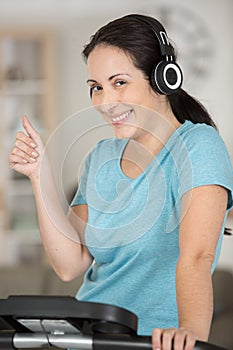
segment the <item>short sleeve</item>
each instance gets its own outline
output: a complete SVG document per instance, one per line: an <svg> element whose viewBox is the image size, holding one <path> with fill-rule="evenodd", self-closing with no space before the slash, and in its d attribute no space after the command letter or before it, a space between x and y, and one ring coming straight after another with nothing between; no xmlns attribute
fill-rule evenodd
<svg viewBox="0 0 233 350"><path fill-rule="evenodd" d="M77 190L72 201L70 207L75 206L81 204L87 204L86 195L87 186L87 182L89 170L91 154L90 152L86 158L83 170L81 174L81 175Z"/></svg>
<svg viewBox="0 0 233 350"><path fill-rule="evenodd" d="M179 170L180 196L181 196L190 189L200 186L209 185L213 184L222 186L228 190L228 204L227 209L231 208L233 204L233 173L231 161L226 147L218 132L212 127L203 124L199 124L184 136L182 144L182 151L179 157Z"/></svg>

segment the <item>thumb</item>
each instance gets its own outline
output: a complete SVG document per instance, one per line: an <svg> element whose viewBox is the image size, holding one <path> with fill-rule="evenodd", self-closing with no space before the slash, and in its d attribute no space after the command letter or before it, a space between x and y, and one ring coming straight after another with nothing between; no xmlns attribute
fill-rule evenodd
<svg viewBox="0 0 233 350"><path fill-rule="evenodd" d="M33 127L31 123L28 118L27 118L25 114L22 119L22 123L25 130L32 139L37 139L38 137L38 133Z"/></svg>

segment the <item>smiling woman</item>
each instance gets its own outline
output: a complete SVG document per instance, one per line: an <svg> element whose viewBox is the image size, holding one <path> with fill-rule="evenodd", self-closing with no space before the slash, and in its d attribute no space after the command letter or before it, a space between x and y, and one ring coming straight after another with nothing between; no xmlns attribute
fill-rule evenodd
<svg viewBox="0 0 233 350"><path fill-rule="evenodd" d="M99 45L91 51L87 61L88 74L89 76L88 82L90 86L91 95L93 104L106 120L110 122L114 129L117 138L132 138L143 144L149 140L153 143L152 147L157 149L155 137L146 132L146 140L140 139L145 136L145 132L148 124L148 115L157 112L162 115L164 115L174 129L180 125L168 106L167 100L165 96L154 92L143 72L134 65L130 56L123 51L113 46ZM152 116L151 120L156 122L156 118ZM105 64L100 64L105 61ZM173 131L171 126L170 131ZM144 110L142 112L142 105Z"/></svg>
<svg viewBox="0 0 233 350"><path fill-rule="evenodd" d="M100 141L88 155L80 183L73 200L67 218L60 206L48 158L40 136L25 116L23 123L25 131L17 134L17 140L10 156L10 164L12 168L26 175L31 179L35 194L42 240L53 268L64 281L85 273L84 282L77 295L78 300L109 303L128 309L139 316L139 334L152 335L153 349L171 350L173 344L176 350L191 350L196 340L207 340L213 312L212 274L218 261L226 217L232 205L233 177L232 165L224 143L219 135L211 118L202 105L181 88L182 72L176 61L174 50L161 23L150 17L138 15L129 15L110 22L98 30L84 49L83 54L87 63L88 79L93 106L114 129L115 137ZM32 160L35 148L38 156Z"/></svg>

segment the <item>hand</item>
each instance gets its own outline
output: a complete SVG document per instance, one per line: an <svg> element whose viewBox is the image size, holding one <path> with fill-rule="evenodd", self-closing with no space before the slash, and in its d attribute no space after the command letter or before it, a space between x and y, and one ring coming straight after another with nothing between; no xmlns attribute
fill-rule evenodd
<svg viewBox="0 0 233 350"><path fill-rule="evenodd" d="M29 121L26 116L23 116L22 122L25 132L20 132L22 131L17 132L16 136L16 140L12 151L9 156L9 164L12 169L17 171L31 178L35 176L38 176L41 164L41 160L43 152L44 147L40 136L38 132L34 129Z"/></svg>
<svg viewBox="0 0 233 350"><path fill-rule="evenodd" d="M152 346L153 350L188 350L192 350L194 346L197 339L197 338L193 332L184 328L177 328L179 329L174 328L164 329L157 328L153 330L152 335Z"/></svg>

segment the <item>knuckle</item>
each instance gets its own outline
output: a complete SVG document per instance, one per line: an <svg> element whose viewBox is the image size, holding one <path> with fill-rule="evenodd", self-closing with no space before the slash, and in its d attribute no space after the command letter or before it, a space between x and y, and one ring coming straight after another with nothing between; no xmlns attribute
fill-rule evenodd
<svg viewBox="0 0 233 350"><path fill-rule="evenodd" d="M15 146L14 153L14 154L18 156L22 156L22 150L20 148L16 147Z"/></svg>
<svg viewBox="0 0 233 350"><path fill-rule="evenodd" d="M14 155L17 155L18 153L18 148L16 147L14 147L12 151L13 156Z"/></svg>
<svg viewBox="0 0 233 350"><path fill-rule="evenodd" d="M173 333L170 329L166 329L163 333L163 338L170 338L172 336L174 332Z"/></svg>
<svg viewBox="0 0 233 350"><path fill-rule="evenodd" d="M16 139L21 139L24 135L22 131L18 131L17 133L16 131Z"/></svg>
<svg viewBox="0 0 233 350"><path fill-rule="evenodd" d="M175 335L174 340L175 338L175 345L179 344L178 345L182 343L183 345L185 338L186 338L185 333L177 332Z"/></svg>
<svg viewBox="0 0 233 350"><path fill-rule="evenodd" d="M172 332L172 334L177 330L174 328L168 328L164 330L164 333L167 334L171 334Z"/></svg>
<svg viewBox="0 0 233 350"><path fill-rule="evenodd" d="M15 147L20 148L21 146L21 141L18 139L16 139L15 143Z"/></svg>
<svg viewBox="0 0 233 350"><path fill-rule="evenodd" d="M154 329L152 333L152 337L155 343L156 341L156 343L159 342L161 340L162 330L162 329L157 328L155 329Z"/></svg>
<svg viewBox="0 0 233 350"><path fill-rule="evenodd" d="M197 337L193 334L188 334L190 335L186 337L186 345L185 349L189 350L189 349L191 350L195 344L195 343L197 339Z"/></svg>

